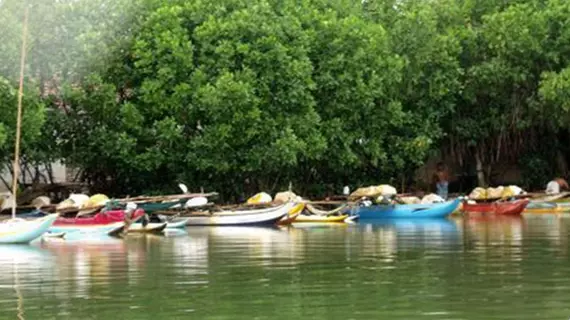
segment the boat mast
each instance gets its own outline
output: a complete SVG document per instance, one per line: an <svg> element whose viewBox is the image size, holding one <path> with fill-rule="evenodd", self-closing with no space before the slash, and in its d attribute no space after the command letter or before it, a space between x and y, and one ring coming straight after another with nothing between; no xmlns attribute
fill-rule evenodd
<svg viewBox="0 0 570 320"><path fill-rule="evenodd" d="M23 86L24 70L25 65L26 45L26 39L28 19L28 6L25 2L25 11L23 28L22 39L22 45L20 69L19 89L18 96L17 121L16 126L15 151L14 156L13 170L12 193L13 197L12 212L12 216L13 220L16 216L17 196L17 190L19 171L19 161L20 145L21 133L22 111Z"/></svg>

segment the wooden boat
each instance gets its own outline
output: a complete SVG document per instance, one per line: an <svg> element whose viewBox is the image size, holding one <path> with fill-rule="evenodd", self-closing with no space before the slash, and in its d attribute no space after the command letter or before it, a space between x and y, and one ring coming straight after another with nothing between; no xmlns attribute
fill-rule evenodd
<svg viewBox="0 0 570 320"><path fill-rule="evenodd" d="M139 208L143 209L146 213L152 213L157 211L166 210L167 210L175 206L183 203L183 201L179 200L173 200L175 201L155 202L147 202L139 203L137 204Z"/></svg>
<svg viewBox="0 0 570 320"><path fill-rule="evenodd" d="M481 203L463 203L463 213L481 213L485 214L508 215L520 215L528 204L530 200L526 199L521 200L509 201L503 202Z"/></svg>
<svg viewBox="0 0 570 320"><path fill-rule="evenodd" d="M351 211L353 215L358 215L360 221L387 219L409 219L444 218L450 215L460 204L461 200L459 198L452 201L448 201L444 203L426 204L416 204L402 205L404 204L386 205L354 206Z"/></svg>
<svg viewBox="0 0 570 320"><path fill-rule="evenodd" d="M164 216L151 215L150 222L149 224L153 224L155 228L159 226L159 225L166 224L165 228L170 229L176 229L185 228L189 220L189 217L170 218L162 217ZM138 221L132 224L138 229L140 228L142 223Z"/></svg>
<svg viewBox="0 0 570 320"><path fill-rule="evenodd" d="M560 203L554 202L537 202L531 201L526 207L522 213L537 214L547 214L566 213L570 213L570 206L564 205Z"/></svg>
<svg viewBox="0 0 570 320"><path fill-rule="evenodd" d="M342 204L338 207L332 210L328 211L319 209L315 207L310 203L306 203L306 211L313 215L326 216L330 216L339 214L343 212L348 208L348 204L344 203ZM322 202L313 202L316 203L324 203ZM328 202L323 202L326 203Z"/></svg>
<svg viewBox="0 0 570 320"><path fill-rule="evenodd" d="M141 233L160 233L167 228L167 223L165 222L158 222L160 223L151 222L145 225L139 222L131 224L126 231L130 233L132 232Z"/></svg>
<svg viewBox="0 0 570 320"><path fill-rule="evenodd" d="M350 216L346 214L340 215L334 215L326 216L314 215L302 214L297 217L293 223L344 223L346 219Z"/></svg>
<svg viewBox="0 0 570 320"><path fill-rule="evenodd" d="M142 209L148 214L170 209L184 205L189 199L200 197L206 198L216 196L217 192L213 192L209 193L188 193L168 195L158 196L142 196L131 198L117 199L112 201L124 205L130 202L135 203L138 208ZM187 191L185 185L183 191Z"/></svg>
<svg viewBox="0 0 570 320"><path fill-rule="evenodd" d="M56 220L58 216L57 214L51 214L42 218L38 218L33 220L13 219L0 223L0 243L9 244L28 243L40 237L47 232Z"/></svg>
<svg viewBox="0 0 570 320"><path fill-rule="evenodd" d="M225 225L270 225L275 224L284 217L289 214L293 214L296 210L301 211L304 206L303 204L296 204L292 202L286 202L288 203L261 209L239 210L240 209L215 212L202 212L190 213L187 217L189 218L188 222L188 226L210 225L216 225L220 226Z"/></svg>
<svg viewBox="0 0 570 320"><path fill-rule="evenodd" d="M58 218L50 229L51 232L73 232L77 231L90 232L97 232L109 234L115 234L121 231L125 227L124 210L110 210L112 211L100 212L90 217ZM144 215L144 210L139 209L134 212L133 216L135 220L138 219Z"/></svg>
<svg viewBox="0 0 570 320"><path fill-rule="evenodd" d="M313 204L307 203L305 206L305 210L297 217L293 223L343 223L350 215L341 213L348 209L348 204L344 203L338 207L332 210L327 211L316 208ZM330 202L321 202L317 201L312 203L326 204L330 204Z"/></svg>
<svg viewBox="0 0 570 320"><path fill-rule="evenodd" d="M298 217L302 212L305 206L303 203L303 207L296 207L289 211L289 213L282 218L282 219L278 221L277 225L289 225L293 223Z"/></svg>
<svg viewBox="0 0 570 320"><path fill-rule="evenodd" d="M42 237L43 239L48 238L64 238L66 233L65 232L61 232L55 233L51 232L47 231L49 232L44 233Z"/></svg>
<svg viewBox="0 0 570 320"><path fill-rule="evenodd" d="M559 202L565 203L570 201L570 192L562 192L558 194L543 194L535 195L531 201L532 202Z"/></svg>
<svg viewBox="0 0 570 320"><path fill-rule="evenodd" d="M65 237L71 234L94 234L92 233L111 235L116 235L120 233L124 230L125 226L125 222L111 222L107 224L95 225L53 225L47 230L51 233L65 233Z"/></svg>
<svg viewBox="0 0 570 320"><path fill-rule="evenodd" d="M166 229L181 229L186 227L190 219L191 218L186 217L183 217L174 219L167 221Z"/></svg>

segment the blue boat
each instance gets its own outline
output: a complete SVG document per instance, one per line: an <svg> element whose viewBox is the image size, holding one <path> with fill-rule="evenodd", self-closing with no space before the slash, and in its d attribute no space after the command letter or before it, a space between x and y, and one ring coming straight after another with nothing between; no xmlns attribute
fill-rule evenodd
<svg viewBox="0 0 570 320"><path fill-rule="evenodd" d="M354 215L358 215L360 221L386 219L431 219L444 218L450 215L459 205L462 199L456 199L454 200L443 203L427 204L415 204L405 205L401 204L391 205L375 205L354 207L351 213Z"/></svg>

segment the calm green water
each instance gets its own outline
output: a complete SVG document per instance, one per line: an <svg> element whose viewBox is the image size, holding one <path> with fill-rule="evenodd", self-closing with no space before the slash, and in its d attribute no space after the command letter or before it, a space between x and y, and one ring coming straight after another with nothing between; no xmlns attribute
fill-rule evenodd
<svg viewBox="0 0 570 320"><path fill-rule="evenodd" d="M0 246L0 319L134 319L570 319L570 267L569 244L570 218L541 216L532 218L489 221L391 222L385 224L278 229L250 228L196 228L163 236L133 236L126 239L92 239L88 241L50 241L28 246Z"/></svg>

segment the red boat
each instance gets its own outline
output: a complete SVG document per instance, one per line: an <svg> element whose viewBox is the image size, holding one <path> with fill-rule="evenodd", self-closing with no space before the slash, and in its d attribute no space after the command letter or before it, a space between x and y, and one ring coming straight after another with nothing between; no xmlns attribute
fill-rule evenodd
<svg viewBox="0 0 570 320"><path fill-rule="evenodd" d="M92 230L106 232L114 232L124 227L124 210L109 210L111 211L100 212L92 216L86 217L65 218L61 217L57 218L50 231L55 232L65 232L87 230ZM133 218L136 219L144 215L144 210L138 209L133 213Z"/></svg>
<svg viewBox="0 0 570 320"><path fill-rule="evenodd" d="M462 211L465 213L480 213L500 215L520 215L524 210L529 202L528 198L527 199L512 201L503 202L481 203L470 204L468 203L463 203Z"/></svg>

